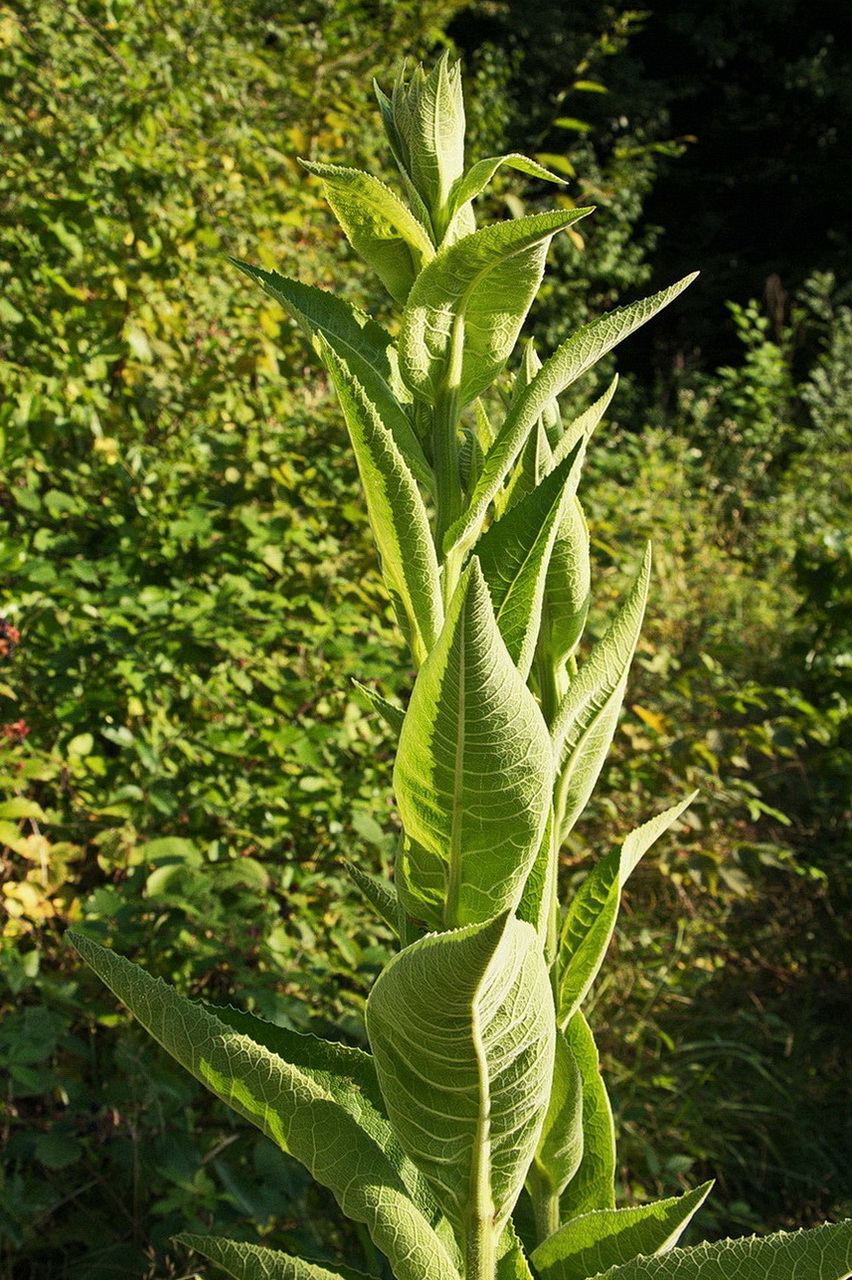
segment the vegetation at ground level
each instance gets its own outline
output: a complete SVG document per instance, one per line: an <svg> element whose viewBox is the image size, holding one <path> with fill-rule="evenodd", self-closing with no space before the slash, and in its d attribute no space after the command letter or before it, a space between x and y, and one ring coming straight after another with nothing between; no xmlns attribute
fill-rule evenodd
<svg viewBox="0 0 852 1280"><path fill-rule="evenodd" d="M391 78L401 50L424 57L460 6L449 3L295 4L282 16L261 4L45 3L0 5L0 78L7 154L0 177L6 219L0 246L1 509L0 756L3 926L0 1061L3 1065L0 1276L182 1276L188 1264L169 1240L176 1230L255 1223L258 1240L315 1257L372 1256L302 1171L237 1123L154 1051L124 1016L60 945L65 924L80 922L186 992L237 1003L250 988L256 1013L301 1029L306 997L313 1027L359 1044L365 995L390 946L339 871L354 850L386 869L393 834L387 736L352 679L406 694L412 674L390 660L394 637L339 416L280 310L239 284L225 253L325 285L347 278L352 299L374 311L384 306L325 214L318 185L294 160L364 146L356 163L372 165L370 74ZM562 870L568 887L662 796L700 786L691 829L640 871L593 1007L622 1135L624 1199L675 1193L707 1174L721 1182L706 1234L808 1223L850 1211L847 1084L850 711L852 314L843 276L809 276L781 327L744 296L725 323L740 354L720 369L674 368L657 396L635 379L620 392L583 489L599 566L614 603L632 570L627 555L653 527L658 556L649 619L604 787L576 834ZM657 153L594 152L563 130L580 192L600 186L604 216L554 263L539 319L568 331L581 319L571 281L594 278L602 308L641 284L651 245L635 233ZM509 54L497 44L473 54L479 153L507 149ZM495 212L535 211L541 192L514 174L495 189ZM613 58L575 77L607 77ZM590 47L605 25L590 15Z"/></svg>

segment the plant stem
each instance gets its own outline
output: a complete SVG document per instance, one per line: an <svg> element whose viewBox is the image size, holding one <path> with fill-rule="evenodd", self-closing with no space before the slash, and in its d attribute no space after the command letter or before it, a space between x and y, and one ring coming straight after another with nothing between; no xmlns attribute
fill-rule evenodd
<svg viewBox="0 0 852 1280"><path fill-rule="evenodd" d="M465 1280L494 1280L496 1272L496 1241L493 1218L472 1217L466 1239L465 1260Z"/></svg>
<svg viewBox="0 0 852 1280"><path fill-rule="evenodd" d="M559 1204L559 1195L542 1187L533 1196L537 1243L541 1243L560 1227Z"/></svg>

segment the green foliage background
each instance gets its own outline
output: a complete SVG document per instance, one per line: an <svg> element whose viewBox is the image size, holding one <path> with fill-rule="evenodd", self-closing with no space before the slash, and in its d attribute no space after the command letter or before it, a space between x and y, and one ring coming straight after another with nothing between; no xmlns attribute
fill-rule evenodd
<svg viewBox="0 0 852 1280"><path fill-rule="evenodd" d="M401 50L427 57L461 6L455 0L172 4L44 1L0 5L0 84L6 156L1 169L0 611L21 636L0 667L0 827L2 896L0 1276L13 1280L189 1275L171 1234L217 1228L323 1259L345 1255L379 1276L381 1263L324 1194L165 1061L60 946L71 922L192 994L243 1004L285 1025L361 1040L364 994L390 943L346 881L345 857L384 863L393 834L389 743L352 678L404 697L410 683L377 572L344 431L326 389L281 311L226 264L227 253L339 290L378 313L387 304L337 233L298 155L379 167L379 131L368 82L393 79ZM721 1178L717 1230L798 1224L850 1209L844 1106L844 984L848 982L849 642L852 551L843 513L849 510L852 312L841 285L824 272L808 280L782 333L743 298L729 324L741 358L716 372L676 369L656 395L635 380L620 391L585 494L598 552L602 625L649 534L659 550L652 612L605 784L565 857L565 879L579 881L595 853L686 786L701 786L689 836L642 871L595 1006L623 1134L625 1197L673 1193L707 1173ZM629 148L562 129L577 202L601 198L598 223L557 253L535 325L547 343L644 281L652 236L637 227L659 154L648 132ZM481 45L467 79L477 151L496 152L518 126L508 89L517 59L508 40ZM605 75L610 52L598 13L589 16L587 76ZM538 197L513 174L493 198L509 214Z"/></svg>

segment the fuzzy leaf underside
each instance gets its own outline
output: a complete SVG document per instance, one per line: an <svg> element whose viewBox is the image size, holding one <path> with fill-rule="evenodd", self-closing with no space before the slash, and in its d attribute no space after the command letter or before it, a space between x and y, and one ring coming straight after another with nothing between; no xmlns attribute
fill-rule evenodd
<svg viewBox="0 0 852 1280"><path fill-rule="evenodd" d="M753 1237L702 1244L688 1249L676 1249L659 1256L637 1258L629 1263L611 1268L596 1280L848 1280L852 1273L852 1219L796 1232L781 1232L763 1237Z"/></svg>
<svg viewBox="0 0 852 1280"><path fill-rule="evenodd" d="M477 561L473 558L455 591L440 638L418 674L401 732L394 774L394 788L407 837L446 867L446 927L482 921L516 905L539 846L549 809L553 766L549 737L539 707L510 658L496 623L488 591ZM411 884L416 892L416 867L412 861Z"/></svg>
<svg viewBox="0 0 852 1280"><path fill-rule="evenodd" d="M477 542L476 553L491 595L499 628L510 655L524 678L529 674L538 634L551 554L576 480L572 472L579 453L579 446L529 493L490 526Z"/></svg>
<svg viewBox="0 0 852 1280"><path fill-rule="evenodd" d="M294 1065L249 1036L238 1032L208 1009L185 998L132 963L80 935L69 933L69 938L82 957L162 1047L216 1095L308 1168L315 1178L334 1193L345 1215L366 1225L377 1247L390 1259L398 1280L420 1280L427 1271L445 1280L460 1280L454 1252L434 1230L440 1219L432 1196L416 1169L402 1152L389 1122L349 1077L327 1070L333 1047L305 1036L299 1047L303 1056L315 1049L320 1067ZM263 1037L273 1034L266 1026Z"/></svg>
<svg viewBox="0 0 852 1280"><path fill-rule="evenodd" d="M566 1042L572 1053L581 1077L583 1096L582 1110L583 1150L581 1162L562 1195L561 1214L564 1220L595 1210L614 1208L616 1159L614 1124L610 1102L600 1073L598 1052L590 1029L582 1012L578 1011L565 1029Z"/></svg>
<svg viewBox="0 0 852 1280"><path fill-rule="evenodd" d="M501 428L489 451L466 511L447 532L444 541L445 553L460 544L466 545L474 531L480 526L489 505L497 494L535 425L549 403L559 395L599 359L677 297L693 279L693 275L651 297L604 315L581 329L558 348L542 367L511 407Z"/></svg>
<svg viewBox="0 0 852 1280"><path fill-rule="evenodd" d="M711 1181L685 1194L636 1207L596 1211L573 1219L553 1233L532 1253L532 1260L542 1280L584 1280L617 1265L630 1262L638 1256L660 1254L672 1248L711 1190Z"/></svg>
<svg viewBox="0 0 852 1280"><path fill-rule="evenodd" d="M698 793L694 792L680 802L629 833L619 850L613 850L596 864L570 903L561 933L558 965L559 979L558 1020L562 1026L571 1019L585 998L602 964L614 930L624 885L645 852L681 815Z"/></svg>
<svg viewBox="0 0 852 1280"><path fill-rule="evenodd" d="M537 1144L546 1109L553 1064L555 1026L547 968L531 926L507 914L490 921L447 933L427 935L396 956L378 978L367 1004L367 1027L386 1107L402 1146L431 1183L441 1208L463 1239L466 1223L473 1214L501 1225L512 1211Z"/></svg>
<svg viewBox="0 0 852 1280"><path fill-rule="evenodd" d="M408 630L415 662L419 665L435 643L443 618L438 566L427 513L418 486L385 420L382 410L360 381L324 340L319 338L320 350L334 384L350 435L366 497L371 525L381 559L382 571L391 594L409 624Z"/></svg>
<svg viewBox="0 0 852 1280"><path fill-rule="evenodd" d="M184 1233L176 1237L177 1242L201 1254L224 1269L237 1280L371 1280L350 1267L338 1266L332 1269L323 1264L309 1261L261 1246L217 1237L202 1236L191 1233Z"/></svg>
<svg viewBox="0 0 852 1280"><path fill-rule="evenodd" d="M432 402L450 389L456 391L462 407L484 392L503 368L515 345L520 329L541 282L548 248L554 235L587 213L588 209L532 215L480 229L444 249L424 268L411 290L403 313L399 347L401 373L413 393ZM459 370L450 370L458 323L463 325L464 341Z"/></svg>
<svg viewBox="0 0 852 1280"><path fill-rule="evenodd" d="M305 168L323 181L328 202L353 247L375 271L394 299L403 304L420 270L434 255L435 251L427 231L394 192L373 175L357 169L336 165L302 161Z"/></svg>
<svg viewBox="0 0 852 1280"><path fill-rule="evenodd" d="M555 759L561 772L560 795L564 808L562 838L569 832L585 806L598 777L615 731L631 663L641 628L650 579L651 553L648 547L635 583L624 604L571 683L559 707L552 729Z"/></svg>

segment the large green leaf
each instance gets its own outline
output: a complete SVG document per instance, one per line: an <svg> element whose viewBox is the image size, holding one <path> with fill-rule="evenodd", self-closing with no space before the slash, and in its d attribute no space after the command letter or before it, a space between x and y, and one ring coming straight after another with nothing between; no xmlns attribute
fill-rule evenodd
<svg viewBox="0 0 852 1280"><path fill-rule="evenodd" d="M602 964L614 929L624 885L646 851L677 819L698 794L694 792L680 802L628 834L619 851L614 850L598 862L570 903L561 932L558 965L558 1018L561 1026L569 1021L585 998Z"/></svg>
<svg viewBox="0 0 852 1280"><path fill-rule="evenodd" d="M407 629L415 662L419 665L436 641L442 619L442 605L437 560L425 505L413 476L387 424L382 405L370 396L363 383L321 336L318 346L331 376L344 413L364 489L373 532L380 555L383 575L400 617L409 619Z"/></svg>
<svg viewBox="0 0 852 1280"><path fill-rule="evenodd" d="M528 1182L530 1192L543 1188L547 1194L559 1196L577 1172L582 1161L584 1146L583 1123L583 1080L573 1052L563 1032L557 1030L554 1064L554 1071L548 1110Z"/></svg>
<svg viewBox="0 0 852 1280"><path fill-rule="evenodd" d="M530 492L489 527L476 543L476 553L491 595L498 624L510 655L524 678L529 674L538 634L551 553L576 484L576 473L572 474L580 449L580 445Z"/></svg>
<svg viewBox="0 0 852 1280"><path fill-rule="evenodd" d="M404 303L412 285L423 266L434 256L435 250L427 231L392 190L372 175L353 168L302 161L304 167L323 181L328 201L355 250L373 267L388 290L397 301Z"/></svg>
<svg viewBox="0 0 852 1280"><path fill-rule="evenodd" d="M571 683L559 707L552 729L555 757L560 775L557 791L557 813L561 815L561 836L567 835L584 808L598 777L615 731L631 663L639 637L650 580L651 554L649 545L636 581L626 601Z"/></svg>
<svg viewBox="0 0 852 1280"><path fill-rule="evenodd" d="M344 1266L329 1267L264 1247L223 1238L184 1233L176 1237L177 1242L201 1254L224 1269L237 1280L365 1280L364 1274Z"/></svg>
<svg viewBox="0 0 852 1280"><path fill-rule="evenodd" d="M424 1273L439 1275L444 1280L460 1280L454 1256L436 1230L441 1221L433 1198L421 1176L401 1150L390 1123L355 1079L367 1071L362 1059L306 1036L293 1041L287 1032L233 1011L222 1011L222 1017L185 998L132 963L74 932L68 938L104 982L169 1053L215 1094L308 1168L315 1178L334 1193L347 1217L366 1224L376 1245L390 1259L399 1280L421 1280ZM268 1045L286 1045L298 1062L288 1061ZM234 1021L254 1032L248 1035L229 1024Z"/></svg>
<svg viewBox="0 0 852 1280"><path fill-rule="evenodd" d="M534 1251L532 1259L541 1280L585 1280L615 1265L632 1261L636 1256L659 1254L672 1248L711 1190L711 1181L683 1195L631 1208L600 1210L573 1219L555 1232Z"/></svg>
<svg viewBox="0 0 852 1280"><path fill-rule="evenodd" d="M582 1012L578 1011L565 1029L566 1042L573 1055L582 1080L583 1102L582 1106L583 1150L581 1162L561 1198L561 1215L564 1220L595 1210L614 1208L616 1156L614 1127L611 1106L600 1072L598 1052L590 1029Z"/></svg>
<svg viewBox="0 0 852 1280"><path fill-rule="evenodd" d="M552 786L552 754L547 730L537 704L506 650L478 562L474 557L456 588L440 638L418 674L401 732L393 782L407 837L444 864L446 877L446 926L485 920L516 904L539 847L549 809Z"/></svg>
<svg viewBox="0 0 852 1280"><path fill-rule="evenodd" d="M613 1267L601 1275L597 1280L848 1280L852 1274L852 1219L835 1224L826 1224L807 1230L708 1243L686 1249L674 1249L664 1255L638 1258L624 1265Z"/></svg>
<svg viewBox="0 0 852 1280"><path fill-rule="evenodd" d="M507 914L448 933L426 935L395 957L377 980L367 1004L367 1028L387 1109L401 1144L430 1181L442 1209L466 1244L469 1231L486 1223L499 1232L513 1208L537 1144L546 1109L553 1066L555 1022L547 967L531 926Z"/></svg>
<svg viewBox="0 0 852 1280"><path fill-rule="evenodd" d="M401 373L413 393L432 402L449 393L456 394L461 407L485 391L503 368L516 343L518 333L543 276L548 247L554 235L590 211L583 209L532 215L486 227L445 248L425 267L411 290L403 315L399 346Z"/></svg>
<svg viewBox="0 0 852 1280"><path fill-rule="evenodd" d="M459 544L467 544L473 532L480 526L489 505L496 496L532 430L548 404L605 354L680 294L696 276L692 275L653 296L607 314L585 326L569 339L550 357L511 407L489 452L466 511L447 532L443 542L446 553ZM427 270L434 271L440 260L440 254Z"/></svg>

